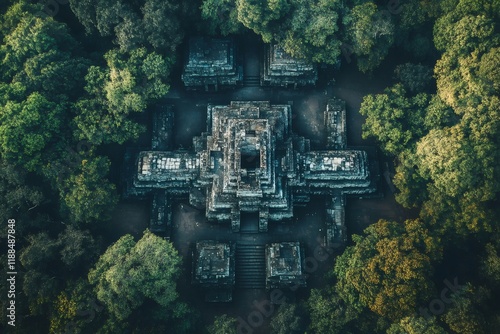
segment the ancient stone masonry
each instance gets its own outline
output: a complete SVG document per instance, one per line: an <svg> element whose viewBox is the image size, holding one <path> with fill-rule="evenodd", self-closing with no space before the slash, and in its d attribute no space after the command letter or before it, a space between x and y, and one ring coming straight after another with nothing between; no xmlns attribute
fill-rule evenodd
<svg viewBox="0 0 500 334"><path fill-rule="evenodd" d="M324 114L327 137L326 147L327 149L340 150L345 149L347 144L346 135L346 121L345 102L341 100L337 99L330 99L327 104L327 106Z"/></svg>
<svg viewBox="0 0 500 334"><path fill-rule="evenodd" d="M152 126L151 149L155 151L164 151L172 149L172 142L174 118L173 107L167 104L168 105L156 106L152 111ZM137 187L134 185L134 181L137 171L137 156L141 150L131 148L127 148L124 159L125 161L123 175L122 174L124 187L123 192L123 197L128 198L133 197L138 198L143 198L151 193L151 188ZM152 216L156 216L156 212L152 212ZM163 225L165 223L162 222L157 224ZM134 174L133 178L129 177Z"/></svg>
<svg viewBox="0 0 500 334"><path fill-rule="evenodd" d="M295 88L303 86L315 86L318 76L316 65L309 63L305 60L293 58L284 51L282 47L276 44L265 44L263 55L263 65L260 72L260 81L258 76L248 76L244 78L243 71L235 42L229 38L217 38L197 37L190 39L183 73L181 77L187 90L193 90L217 91L223 87L235 87L245 83L253 86L254 82L258 85L265 86L291 87Z"/></svg>
<svg viewBox="0 0 500 334"><path fill-rule="evenodd" d="M153 193L153 197L151 211L150 222L149 227L151 231L158 234L163 235L168 239L170 239L170 237L172 226L172 220L171 201L168 193L164 190L158 190Z"/></svg>
<svg viewBox="0 0 500 334"><path fill-rule="evenodd" d="M211 302L226 302L232 300L232 293L235 283L235 247L233 243L225 243L214 241L200 241L196 243L193 253L193 284L198 285L206 289L205 300Z"/></svg>
<svg viewBox="0 0 500 334"><path fill-rule="evenodd" d="M267 44L264 56L264 62L261 75L261 86L270 86L293 87L315 85L318 78L316 66L303 60L294 58L285 52L282 47L276 44Z"/></svg>
<svg viewBox="0 0 500 334"><path fill-rule="evenodd" d="M152 132L151 149L155 151L161 151L170 150L172 141L174 118L174 114L172 110L173 109L171 105L167 105L162 108L157 108L153 113L153 125Z"/></svg>
<svg viewBox="0 0 500 334"><path fill-rule="evenodd" d="M291 107L287 105L272 105L268 102L259 101L233 102L228 106L208 106L207 132L194 139L195 152L144 151L139 154L135 183L135 187L165 189L171 194L189 194L191 204L206 208L206 215L209 220L224 222L230 222L234 233L240 230L240 212L259 212L259 231L267 231L268 221L293 218L294 197L298 201L307 200L309 194L331 195L334 190L341 190L341 193L360 194L372 191L366 153L362 151L347 150L333 151L310 151L309 141L291 133Z"/></svg>
<svg viewBox="0 0 500 334"><path fill-rule="evenodd" d="M266 246L266 288L270 289L286 287L306 287L306 277L303 268L304 254L303 250L298 242L283 242L281 243L273 243Z"/></svg>
<svg viewBox="0 0 500 334"><path fill-rule="evenodd" d="M193 180L196 179L199 173L199 159L195 153L178 151L174 152L148 151L144 151L139 154L137 178L135 183L136 187L144 187L151 188L168 189L169 193L180 194L188 192Z"/></svg>
<svg viewBox="0 0 500 334"><path fill-rule="evenodd" d="M243 69L238 63L236 55L235 43L232 39L226 38L198 38L190 38L189 43L187 59L182 76L182 80L187 89L217 90L222 86L235 86L242 82L243 74Z"/></svg>
<svg viewBox="0 0 500 334"><path fill-rule="evenodd" d="M208 113L209 117L208 122L210 131L200 137L197 147L204 148L202 160L207 162L202 169L197 187L206 186L206 215L209 220L231 221L233 231L239 231L240 225L240 211L259 212L259 231L266 231L268 219L279 220L292 217L293 213L289 189L287 184L280 175L278 160L284 157L284 152L277 152L275 148L282 147L285 140L289 140L290 131L291 109L288 105L271 105L267 102L233 102L228 106L208 106ZM192 202L199 202L197 198L192 198Z"/></svg>
<svg viewBox="0 0 500 334"><path fill-rule="evenodd" d="M326 223L326 244L331 248L339 248L345 245L346 239L347 239L345 223L345 195L340 192L342 191L334 192L333 196L327 200L327 205L326 212L327 210Z"/></svg>
<svg viewBox="0 0 500 334"><path fill-rule="evenodd" d="M205 209L207 220L231 226L232 232L240 232L242 215L256 217L256 229L242 229L244 233L268 231L268 221L283 221L293 217L293 206L308 203L311 195L322 195L327 197L327 215L325 223L324 245L330 247L342 247L346 241L344 204L346 194L365 194L375 191L366 151L346 149L345 122L345 104L339 100L333 99L328 101L325 112L325 121L328 132L327 150L311 151L309 140L292 132L292 107L286 103L273 105L266 101L234 101L227 105L207 105L207 130L193 139L193 151L179 150L169 151L173 116L169 107L156 111L161 114L153 117L155 133L151 143L156 150L138 152L136 160L136 170L133 183L134 193L153 193L153 201L150 229L168 237L171 229L171 203L174 198L187 196L194 207ZM264 263L264 245L238 245L237 258L242 261L256 261L262 257L262 268L251 269L262 273L258 281L246 283L250 279L240 273L239 280L248 287L263 286L270 288L289 285L306 286L305 277L302 272L303 250L298 242L271 243L265 246L266 258ZM193 282L209 289L206 300L215 301L231 300L230 290L234 284L234 248L233 244L216 241L197 242L194 254Z"/></svg>

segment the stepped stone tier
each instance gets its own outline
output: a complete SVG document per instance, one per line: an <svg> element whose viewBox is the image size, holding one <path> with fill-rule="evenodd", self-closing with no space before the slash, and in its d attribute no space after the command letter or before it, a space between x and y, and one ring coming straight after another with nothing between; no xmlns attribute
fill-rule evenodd
<svg viewBox="0 0 500 334"><path fill-rule="evenodd" d="M193 255L192 283L206 288L206 301L213 302L226 302L232 300L232 293L235 283L235 247L234 243L226 243L209 240L197 242Z"/></svg>
<svg viewBox="0 0 500 334"><path fill-rule="evenodd" d="M315 85L318 78L316 66L304 60L294 58L287 54L279 44L268 44L265 49L264 58L264 66L262 67L261 80L261 86L272 86L293 87Z"/></svg>
<svg viewBox="0 0 500 334"><path fill-rule="evenodd" d="M327 139L326 145L327 149L341 150L345 149L347 144L346 135L346 122L345 101L337 99L330 99L327 104L326 109L324 113L324 117L326 129Z"/></svg>
<svg viewBox="0 0 500 334"><path fill-rule="evenodd" d="M222 86L234 86L242 82L243 74L243 70L237 61L235 44L233 40L228 38L204 38L198 37L189 39L188 53L182 76L182 80L187 89L203 89L206 91L213 90L217 91Z"/></svg>
<svg viewBox="0 0 500 334"><path fill-rule="evenodd" d="M160 190L153 193L153 197L151 211L150 222L149 227L152 232L159 234L164 234L168 240L170 238L170 234L172 227L172 218L171 201L167 192L163 190Z"/></svg>
<svg viewBox="0 0 500 334"><path fill-rule="evenodd" d="M266 246L266 288L271 289L285 287L306 287L306 277L303 271L304 254L303 250L298 242L283 242L281 243L273 243Z"/></svg>
<svg viewBox="0 0 500 334"><path fill-rule="evenodd" d="M173 133L174 115L173 110L173 106L169 105L164 105L166 106L158 107L153 113L153 122L151 146L152 150L158 151L169 150L172 148L171 145Z"/></svg>
<svg viewBox="0 0 500 334"><path fill-rule="evenodd" d="M309 140L292 133L291 105L272 105L266 101L234 101L227 105L209 105L207 112L207 132L193 139L194 151L144 151L139 153L137 161L137 173L133 184L138 188L161 189L172 195L189 195L190 203L197 207L205 207L207 219L214 221L230 222L233 232L240 231L240 212L258 212L259 232L267 231L268 221L292 218L294 204L308 201L311 194L327 195L340 194L360 194L373 192L366 152L357 150L335 150L311 151Z"/></svg>

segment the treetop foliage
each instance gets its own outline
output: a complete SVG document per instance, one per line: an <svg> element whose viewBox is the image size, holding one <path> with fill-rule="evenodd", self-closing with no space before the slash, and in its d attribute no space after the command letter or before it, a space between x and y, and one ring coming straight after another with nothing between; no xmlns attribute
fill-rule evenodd
<svg viewBox="0 0 500 334"><path fill-rule="evenodd" d="M391 8L392 13L386 8L371 1L310 0L273 1L233 0L217 1L213 0L205 0L201 7L202 17L209 26L212 33L218 33L225 35L238 33L247 28L259 35L265 43L275 42L280 43L290 55L318 63L337 65L341 62L341 55L347 52L356 56L358 67L362 72L370 72L379 65L386 56L390 47L394 44L396 27L399 22L394 16L403 9L407 13L413 13L410 8L406 6L396 9ZM408 28L422 23L425 18L416 23L402 22Z"/></svg>
<svg viewBox="0 0 500 334"><path fill-rule="evenodd" d="M455 228L463 224L458 230L465 234L469 231L491 231L493 227L488 221L492 214L487 208L489 202L495 200L500 189L499 177L500 173L499 155L500 117L498 102L496 61L498 57L494 54L500 43L496 27L498 15L487 2L481 1L473 5L468 1L460 1L447 9L434 26L434 41L437 49L443 52L434 69L437 86L437 94L426 94L409 97L407 92L398 85L382 94L365 97L360 112L367 116L363 135L377 137L386 152L399 158L395 182L402 192L396 196L400 202L408 206L423 204L422 214L446 229ZM407 81L401 74L402 66L399 70L401 82ZM443 217L442 222L436 217Z"/></svg>
<svg viewBox="0 0 500 334"><path fill-rule="evenodd" d="M79 332L119 333L130 331L192 333L196 315L180 300L176 283L180 276L181 258L171 243L147 231L138 242L130 235L123 236L100 255L101 239L93 235L97 227L106 223L118 199L115 185L108 179L112 160L97 153L106 152L108 144L121 144L137 139L145 127L133 119L167 95L178 48L191 27L218 35L242 35L249 30L259 35L264 42L280 43L291 56L333 66L355 58L359 71L370 72L377 68L393 49L410 58L395 70L395 83L379 94L367 95L362 102L360 113L366 117L362 137L376 137L385 155L395 160L396 200L404 206L420 209L419 218L398 222L382 220L366 229L364 235L353 235L353 242L336 261L331 284L323 289L313 289L307 302L281 306L270 321L272 332L303 332L305 323L309 322L308 333L471 333L491 333L500 326L495 300L499 289L498 198L500 187L500 51L500 1L479 0L407 1L392 6L390 2L359 0L201 0L194 3L169 0L69 0L69 7L85 31L72 22L71 29L64 23L72 13L51 17L40 15L44 5L24 0L10 0L0 3L0 191L2 221L15 216L18 220L19 262L22 274L17 312L30 320L19 325L18 332L34 333L48 328L55 333L66 331L69 323ZM429 318L415 313L440 295L442 267L444 254L462 248L478 250L472 260L461 264L468 269L454 268L467 283L463 291L447 295L455 301L441 314ZM233 332L236 319L222 315L207 329L212 332ZM95 302L100 311L90 324L80 317L81 306ZM77 149L83 141L89 150ZM5 255L0 255L2 266L7 263ZM2 303L2 325L6 309Z"/></svg>
<svg viewBox="0 0 500 334"><path fill-rule="evenodd" d="M360 312L366 307L381 316L394 320L399 319L412 310L429 295L432 290L432 263L440 258L441 250L439 239L433 236L422 222L418 220L407 220L402 224L381 220L365 230L366 237L352 236L356 246L349 246L337 260L334 271L338 279L336 289L341 297Z"/></svg>
<svg viewBox="0 0 500 334"><path fill-rule="evenodd" d="M82 24L89 35L96 32L103 36L111 36L115 37L114 41L119 47L121 51L129 52L141 47L157 50L163 52L173 53L181 42L184 35L182 19L188 12L187 4L180 4L176 1L152 0L130 1L120 0L100 0L96 1L90 0L69 0L71 9Z"/></svg>
<svg viewBox="0 0 500 334"><path fill-rule="evenodd" d="M82 160L80 173L72 175L67 180L61 193L63 208L67 210L72 221L79 223L92 223L98 221L105 221L110 219L111 211L117 203L118 199L115 190L115 186L106 179L110 164L109 159L102 157L97 157L89 160Z"/></svg>
<svg viewBox="0 0 500 334"><path fill-rule="evenodd" d="M166 95L169 89L168 80L172 61L154 52L149 52L142 47L129 53L124 53L118 50L112 50L104 55L108 67L91 66L85 78L87 82L85 89L89 95L75 103L79 114L74 120L78 129L78 133L81 139L85 139L94 144L108 143L115 142L121 144L128 140L136 139L145 128L128 118L128 114L133 113L144 112L148 106Z"/></svg>
<svg viewBox="0 0 500 334"><path fill-rule="evenodd" d="M89 273L89 283L95 285L98 299L105 304L108 310L119 319L124 320L136 309L147 300L154 301L163 307L169 309L173 309L178 297L175 280L179 274L181 259L172 244L146 230L142 238L136 243L131 235L125 235L107 249L105 253L101 256L96 265Z"/></svg>

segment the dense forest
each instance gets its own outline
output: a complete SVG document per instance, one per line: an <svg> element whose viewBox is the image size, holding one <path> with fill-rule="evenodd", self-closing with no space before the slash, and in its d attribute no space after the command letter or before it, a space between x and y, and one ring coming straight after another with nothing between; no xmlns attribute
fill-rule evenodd
<svg viewBox="0 0 500 334"><path fill-rule="evenodd" d="M16 219L15 229L18 278L16 296L16 327L8 326L8 285L1 284L1 325L13 333L236 333L237 319L221 314L209 327L202 323L199 311L185 301L177 288L182 259L171 243L146 230L139 241L128 235L112 241L101 236L119 199L117 182L110 175L111 161L107 148L135 141L146 129L136 117L167 95L172 81L171 74L180 58L179 49L186 36L205 33L236 36L255 33L266 42L277 41L293 56L335 68L353 62L358 70L369 75L391 54L401 54L412 61L395 67L394 83L381 94L364 96L359 112L366 117L362 137L374 137L385 155L394 161L396 199L403 207L418 210L418 218L402 221L381 220L367 228L362 235L355 235L329 272L325 288L311 290L308 300L281 305L270 321L271 333L385 333L390 334L417 333L496 333L500 327L500 237L499 233L500 147L500 0L270 0L266 1L244 0L65 0L51 1L5 0L0 5L0 200L1 238L4 250L0 255L2 272L7 272L7 232L9 219Z"/></svg>

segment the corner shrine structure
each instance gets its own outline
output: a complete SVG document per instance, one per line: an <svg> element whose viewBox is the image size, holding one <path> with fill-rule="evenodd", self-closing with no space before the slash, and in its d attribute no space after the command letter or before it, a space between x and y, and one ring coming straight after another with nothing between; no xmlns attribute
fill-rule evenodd
<svg viewBox="0 0 500 334"><path fill-rule="evenodd" d="M200 89L218 91L220 86L234 86L240 84L243 78L243 69L241 65L238 65L237 58L237 51L233 39L223 38L218 39L214 38L204 38L198 37L189 40L188 53L186 57L187 60L184 66L184 72L181 78L187 90L193 90Z"/></svg>
<svg viewBox="0 0 500 334"><path fill-rule="evenodd" d="M318 79L318 74L316 66L303 60L293 58L285 52L279 44L266 44L261 59L263 66L260 71L260 76L244 75L243 67L239 61L242 57L233 39L229 38L206 38L196 37L189 40L183 74L181 78L187 90L219 91L224 88L232 88L249 83L265 86L296 88L304 86L315 86Z"/></svg>
<svg viewBox="0 0 500 334"><path fill-rule="evenodd" d="M295 59L286 53L280 45L274 44L269 44L265 46L264 61L264 66L262 67L261 80L261 86L278 86L296 88L299 86L314 86L318 78L316 66L303 60Z"/></svg>
<svg viewBox="0 0 500 334"><path fill-rule="evenodd" d="M285 222L294 216L294 206L307 204L314 194L328 197L324 237L324 245L331 248L341 248L346 242L345 219L345 194L368 194L376 190L365 151L348 149L346 141L346 116L345 103L337 99L329 99L324 112L324 119L327 135L325 150L311 150L310 140L295 134L292 130L292 104L272 104L268 101L231 101L229 105L207 104L206 131L193 139L193 150L171 150L170 142L173 130L173 111L169 105L153 113L152 150L139 152L136 157L133 181L126 191L130 194L153 194L152 213L150 227L152 231L169 238L172 226L171 202L180 197L188 197L191 205L204 210L208 221L229 226L233 233L267 233L270 221ZM239 276L240 288L275 288L291 286L306 287L306 278L303 267L304 249L298 241L272 242L265 245L252 245L210 240L199 240L194 245L193 256L192 283L206 289L206 301L219 302L232 300L232 293ZM236 62L235 49L230 40L212 40L208 42L196 39L190 42L188 59L182 79L187 88L206 89L211 85L216 91L220 85L238 85L242 72ZM261 74L261 84L287 87L314 84L317 78L315 67L289 57L277 46L266 46L264 68ZM244 261L250 261L259 268L249 269Z"/></svg>

